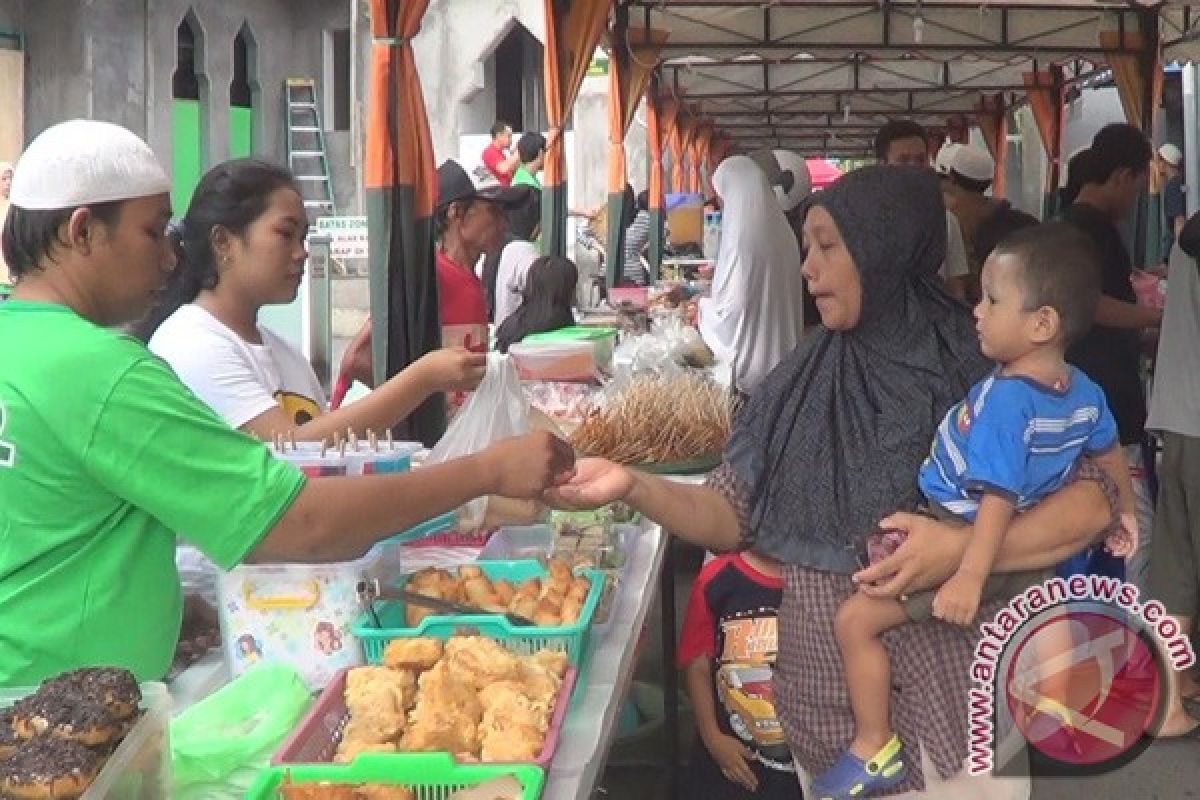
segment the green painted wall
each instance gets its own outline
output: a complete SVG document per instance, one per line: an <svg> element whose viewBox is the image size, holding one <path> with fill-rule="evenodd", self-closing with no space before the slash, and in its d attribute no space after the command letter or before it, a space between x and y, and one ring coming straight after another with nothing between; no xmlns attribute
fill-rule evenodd
<svg viewBox="0 0 1200 800"><path fill-rule="evenodd" d="M229 150L230 158L241 158L251 156L254 152L254 112L253 108L247 108L234 106L230 108L230 133Z"/></svg>
<svg viewBox="0 0 1200 800"><path fill-rule="evenodd" d="M175 99L172 106L172 205L175 216L182 216L186 211L195 188L203 174L204 162L201 107L199 101Z"/></svg>

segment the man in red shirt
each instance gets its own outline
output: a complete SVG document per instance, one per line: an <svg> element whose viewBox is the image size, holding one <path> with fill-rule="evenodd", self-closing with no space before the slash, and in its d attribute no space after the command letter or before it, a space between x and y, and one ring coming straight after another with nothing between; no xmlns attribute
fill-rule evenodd
<svg viewBox="0 0 1200 800"><path fill-rule="evenodd" d="M436 263L443 346L460 346L476 352L485 352L488 347L488 312L484 285L474 270L482 256L502 246L508 223L506 213L525 205L534 190L529 187L492 187L477 188L461 165L449 159L438 169L438 207L434 217L437 240ZM452 410L463 397L450 397Z"/></svg>
<svg viewBox="0 0 1200 800"><path fill-rule="evenodd" d="M500 184L505 187L510 186L516 169L520 163L519 154L514 150L510 152L512 142L513 130L507 123L497 120L491 128L492 141L485 149L482 156L484 163Z"/></svg>

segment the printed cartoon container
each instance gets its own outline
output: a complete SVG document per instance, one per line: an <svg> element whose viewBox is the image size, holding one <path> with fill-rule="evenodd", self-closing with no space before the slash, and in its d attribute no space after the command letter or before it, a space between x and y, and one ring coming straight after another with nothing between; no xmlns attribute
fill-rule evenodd
<svg viewBox="0 0 1200 800"><path fill-rule="evenodd" d="M288 663L298 670L312 691L322 690L341 669L364 664L362 644L352 633L351 627L360 612L355 585L367 577L376 555L369 554L355 561L321 564L244 565L220 574L218 582L219 617L226 661L231 675L237 677L259 660L273 660Z"/></svg>

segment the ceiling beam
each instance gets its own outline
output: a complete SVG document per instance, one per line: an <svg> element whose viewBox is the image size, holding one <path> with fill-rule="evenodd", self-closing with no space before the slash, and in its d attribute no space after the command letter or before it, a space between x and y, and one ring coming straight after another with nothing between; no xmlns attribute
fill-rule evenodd
<svg viewBox="0 0 1200 800"><path fill-rule="evenodd" d="M691 92L684 88L684 95L689 101L746 99L757 97L787 97L832 96L843 95L857 97L874 95L913 94L924 94L937 93L958 95L976 92L991 94L1009 92L1025 92L1025 86L1016 84L995 84L991 85L930 86L926 85L918 86L856 89L850 88L830 88L799 90L786 90L766 91L754 89L745 91Z"/></svg>

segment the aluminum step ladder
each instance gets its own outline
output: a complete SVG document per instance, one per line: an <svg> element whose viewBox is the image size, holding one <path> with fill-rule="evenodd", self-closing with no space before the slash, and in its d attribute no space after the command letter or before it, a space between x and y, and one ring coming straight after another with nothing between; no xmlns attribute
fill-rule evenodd
<svg viewBox="0 0 1200 800"><path fill-rule="evenodd" d="M334 216L336 212L326 147L317 100L315 82L311 79L292 78L285 81L288 165L300 187L303 201L310 220L324 216Z"/></svg>

